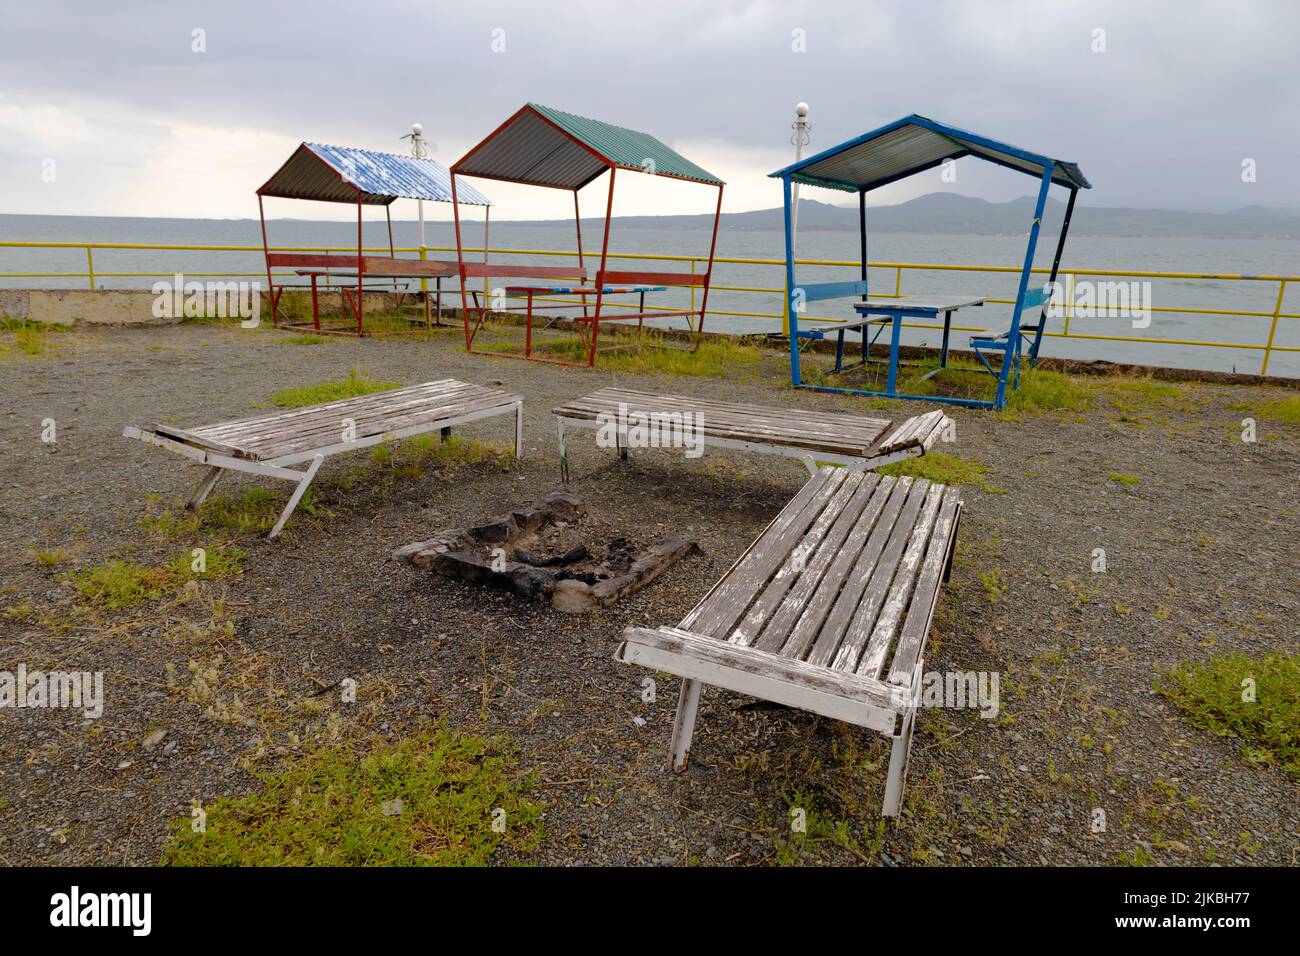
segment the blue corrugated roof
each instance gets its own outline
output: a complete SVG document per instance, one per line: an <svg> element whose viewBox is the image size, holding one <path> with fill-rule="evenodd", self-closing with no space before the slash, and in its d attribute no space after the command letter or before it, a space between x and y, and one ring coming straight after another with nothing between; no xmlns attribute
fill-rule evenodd
<svg viewBox="0 0 1300 956"><path fill-rule="evenodd" d="M311 143L303 143L283 166L259 191L261 195L324 201L356 202L359 189L363 203L387 205L397 198L406 198L450 202L452 198L449 170L433 160L357 148ZM490 206L490 199L468 184L457 183L457 197L461 203Z"/></svg>
<svg viewBox="0 0 1300 956"><path fill-rule="evenodd" d="M772 178L788 176L794 181L846 191L870 190L935 166L948 159L973 156L1039 177L1050 163L1054 182L1072 188L1090 188L1090 184L1076 164L1025 150L917 115L912 114L771 173Z"/></svg>

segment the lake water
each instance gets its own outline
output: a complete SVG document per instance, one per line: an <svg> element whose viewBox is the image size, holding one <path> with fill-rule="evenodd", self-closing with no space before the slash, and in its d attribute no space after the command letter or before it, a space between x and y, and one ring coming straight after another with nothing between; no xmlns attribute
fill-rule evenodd
<svg viewBox="0 0 1300 956"><path fill-rule="evenodd" d="M1279 239L1109 238L1071 235L1062 270L1118 268L1167 272L1294 275L1300 272L1300 242ZM193 220L87 217L0 216L0 240L232 245L261 245L258 222L250 220ZM869 236L871 261L1020 266L1024 254L1024 236L881 233ZM1045 338L1044 355L1229 371L1258 372L1263 355L1259 350ZM1265 317L1154 313L1147 328L1135 328L1130 318L1072 318L1071 333L1219 342L1265 343L1271 320ZM147 288L154 279L114 277L113 272L187 273L261 274L262 254L140 250L96 250L95 265L98 287ZM1278 290L1277 282L1156 279L1149 289L1154 308L1219 308L1272 314ZM1016 275L908 270L903 277L903 293L968 294L1007 298L1014 296ZM610 251L678 255L707 255L708 235L702 231L623 226L615 222ZM715 331L768 332L781 328L777 319L714 315L718 312L780 312L781 295L715 291L706 327ZM272 245L355 246L355 223L272 220L268 226ZM0 249L0 272L85 272L85 250ZM499 224L492 227L493 248L575 249L572 226ZM773 230L723 230L718 239L719 257L781 259L782 233ZM800 258L851 260L857 256L857 233L807 230L798 238ZM715 285L776 288L784 283L780 267L720 262L715 268ZM1001 329L1009 322L1010 306L990 305L957 313L957 324ZM85 287L86 279L0 278L0 286ZM1275 352L1269 364L1272 374L1300 377L1300 353ZM800 282L855 279L852 269L803 267ZM1281 319L1274 344L1300 348L1300 319ZM426 240L430 246L455 244L449 222L426 223ZM835 318L853 317L847 299L812 305L810 313ZM690 292L674 289L653 298L663 308L687 308ZM895 270L874 268L869 276L873 289L893 293ZM410 247L418 242L416 224L394 222L395 244ZM366 245L386 246L387 233L382 219L365 223ZM589 268L599 250L599 229L584 222L584 242ZM677 271L689 266L620 260L615 268ZM929 330L906 330L905 343L936 345L938 332ZM1049 267L1056 237L1043 234L1035 265ZM1300 313L1300 283L1291 283L1282 312ZM481 222L465 224L465 244L482 245ZM561 260L513 256L513 260L555 264ZM1061 319L1051 319L1048 331L1061 331Z"/></svg>

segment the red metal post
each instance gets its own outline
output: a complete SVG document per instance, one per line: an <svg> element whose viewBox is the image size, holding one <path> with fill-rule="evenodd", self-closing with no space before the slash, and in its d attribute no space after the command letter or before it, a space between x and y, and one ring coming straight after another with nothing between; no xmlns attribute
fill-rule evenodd
<svg viewBox="0 0 1300 956"><path fill-rule="evenodd" d="M259 192L258 196L259 214L264 250L264 258L268 283L267 292L272 312L272 324L277 325L277 298L275 294L271 271L268 241L264 213L263 197Z"/></svg>
<svg viewBox="0 0 1300 956"><path fill-rule="evenodd" d="M462 315L464 326L466 349L470 352L472 341L470 330L468 300L466 292L466 277L464 265L456 185L456 173L454 167L450 172L450 182L451 186L455 236L457 249L458 269L460 281L460 291L462 303Z"/></svg>
<svg viewBox="0 0 1300 956"><path fill-rule="evenodd" d="M357 323L357 333L360 337L363 333L363 273L364 267L362 233L362 191L357 189L357 208L358 216L357 233L358 237L357 256L357 299L355 311Z"/></svg>
<svg viewBox="0 0 1300 956"><path fill-rule="evenodd" d="M711 281L711 276L714 260L723 195L723 185L719 183L717 204L710 248L708 268L705 274L699 317L699 326L696 338L697 348L702 334L707 305L708 293Z"/></svg>
<svg viewBox="0 0 1300 956"><path fill-rule="evenodd" d="M579 283L585 281L585 269L583 253L580 217L579 190L573 189L575 213L575 222L577 241L577 250L579 265ZM584 319L588 317L587 296L581 296Z"/></svg>
<svg viewBox="0 0 1300 956"><path fill-rule="evenodd" d="M385 205L390 253L390 258L395 258L395 250L393 236L391 214L391 202ZM396 292L398 287L398 280L394 277L393 284L394 291Z"/></svg>
<svg viewBox="0 0 1300 956"><path fill-rule="evenodd" d="M525 358L531 358L532 335L533 308L534 296L531 290L527 294L526 335L525 348Z"/></svg>
<svg viewBox="0 0 1300 956"><path fill-rule="evenodd" d="M603 298L604 278L607 259L609 238L611 229L612 205L614 194L616 167L610 165L609 172L610 177L600 265L596 278L596 302L592 319L592 337L589 349L587 367L594 366L597 349L600 316Z"/></svg>

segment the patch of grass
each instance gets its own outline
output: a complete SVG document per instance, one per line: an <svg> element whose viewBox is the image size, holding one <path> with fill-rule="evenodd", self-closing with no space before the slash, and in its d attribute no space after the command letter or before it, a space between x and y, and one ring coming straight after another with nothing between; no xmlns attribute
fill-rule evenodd
<svg viewBox="0 0 1300 956"><path fill-rule="evenodd" d="M598 366L607 370L636 374L659 374L676 376L707 377L731 376L757 365L763 353L759 348L734 337L722 336L704 338L693 351L687 344L653 332L646 332L639 346L631 336L610 336L606 343L626 344L632 347L598 354L596 361ZM575 335L534 344L534 352L575 362L585 362L586 354L582 341ZM522 344L514 349L502 348L503 351L522 351Z"/></svg>
<svg viewBox="0 0 1300 956"><path fill-rule="evenodd" d="M0 343L0 359L18 358L35 359L49 358L58 354L59 347L52 341L52 330L67 331L67 327L57 326L26 320L6 319L0 322L0 331L13 333L13 340Z"/></svg>
<svg viewBox="0 0 1300 956"><path fill-rule="evenodd" d="M426 467L453 466L466 466L487 462L505 465L513 458L513 448L451 434L444 442L437 434L424 433L397 444L383 443L372 447L370 457L372 462L393 476L410 479L418 478Z"/></svg>
<svg viewBox="0 0 1300 956"><path fill-rule="evenodd" d="M353 369L346 379L287 389L274 393L269 400L272 405L283 408L296 408L354 397L401 387L401 382L386 381L370 379Z"/></svg>
<svg viewBox="0 0 1300 956"><path fill-rule="evenodd" d="M205 502L199 510L199 517L203 526L230 530L242 533L260 533L270 529L285 506L287 497L283 487L249 486L235 496L221 496ZM313 489L309 487L300 502L295 514L301 511L309 515L314 514Z"/></svg>
<svg viewBox="0 0 1300 956"><path fill-rule="evenodd" d="M1262 402L1247 404L1246 406L1252 413L1255 418L1285 423L1286 424L1300 426L1300 395L1296 395Z"/></svg>
<svg viewBox="0 0 1300 956"><path fill-rule="evenodd" d="M326 343L329 339L327 337L313 334L287 336L279 340L283 344L317 345Z"/></svg>
<svg viewBox="0 0 1300 956"><path fill-rule="evenodd" d="M1175 403L1185 395L1185 390L1177 385L1148 377L1144 378L1115 377L1106 379L1102 387L1113 399L1116 395L1129 397L1152 405L1161 406Z"/></svg>
<svg viewBox="0 0 1300 956"><path fill-rule="evenodd" d="M45 567L55 567L68 561L70 557L69 552L64 549L59 548L48 550L36 549L33 553L34 560L39 564Z"/></svg>
<svg viewBox="0 0 1300 956"><path fill-rule="evenodd" d="M1120 472L1111 472L1107 475L1109 480L1126 486L1133 486L1141 482L1141 477L1132 474Z"/></svg>
<svg viewBox="0 0 1300 956"><path fill-rule="evenodd" d="M152 511L140 519L140 527L165 537L175 539L190 537L203 529L232 531L244 534L265 532L271 528L287 502L288 494L284 487L255 485L246 487L236 494L216 496L209 499L196 510L176 509ZM318 511L313 488L309 486L295 511L295 515L302 513L315 516Z"/></svg>
<svg viewBox="0 0 1300 956"><path fill-rule="evenodd" d="M206 807L206 833L193 833L189 816L175 821L162 853L163 864L185 866L487 865L501 845L526 853L536 847L542 832L540 809L524 795L531 783L517 771L517 755L501 741L435 728L393 744L379 743L359 758L349 747L318 749L276 773L262 775L260 792L218 800Z"/></svg>
<svg viewBox="0 0 1300 956"><path fill-rule="evenodd" d="M1009 588L999 568L978 572L978 578L983 589L987 600L991 604L997 604L1005 595Z"/></svg>
<svg viewBox="0 0 1300 956"><path fill-rule="evenodd" d="M1243 756L1254 763L1279 765L1292 774L1300 778L1300 655L1279 653L1252 658L1241 651L1215 657L1204 663L1177 666L1156 680L1155 688L1179 707L1192 724L1217 736L1241 739Z"/></svg>
<svg viewBox="0 0 1300 956"><path fill-rule="evenodd" d="M240 572L245 552L236 548L216 547L204 550L205 570L201 573L193 570L195 558L190 551L182 552L166 565L150 566L119 559L111 559L70 574L68 578L80 595L98 607L112 610L133 607L143 602L178 593L187 581L197 578L217 578Z"/></svg>
<svg viewBox="0 0 1300 956"><path fill-rule="evenodd" d="M1093 390L1091 386L1079 378L1055 371L1026 366L1022 371L1019 388L1009 394L1006 411L1012 414L1054 411L1084 411L1093 404Z"/></svg>
<svg viewBox="0 0 1300 956"><path fill-rule="evenodd" d="M955 486L966 485L982 485L987 469L979 460L956 457L938 451L876 469L880 474L928 479L934 482Z"/></svg>

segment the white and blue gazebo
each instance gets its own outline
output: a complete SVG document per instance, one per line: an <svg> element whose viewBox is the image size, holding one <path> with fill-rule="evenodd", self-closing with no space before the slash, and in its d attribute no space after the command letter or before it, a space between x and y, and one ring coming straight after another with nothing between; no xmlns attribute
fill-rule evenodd
<svg viewBox="0 0 1300 956"><path fill-rule="evenodd" d="M1026 342L1030 363L1035 363L1046 323L1047 307L1056 278L1078 190L1092 187L1076 164L1032 152L912 114L769 174L783 184L787 299L786 304L792 381L795 386L823 391L943 402L974 407L1005 408L1008 390L1017 387L1022 351ZM937 375L947 364L952 315L960 308L983 305L982 296L871 295L868 282L866 193L967 155L1036 177L1039 187L1009 328L999 333L986 332L971 336L970 346L981 363L997 381L996 397L991 400L929 395L910 395L897 392L900 336L904 319L934 321L943 317L943 339ZM799 284L796 274L792 196L794 183L859 193L860 277L857 281ZM800 371L800 342L824 338L829 330L837 333L836 373L843 370L844 334L855 329L862 334L862 363L869 355L869 331L891 334L886 389L882 392L803 383ZM1031 273L1049 188L1054 183L1068 189L1069 196L1047 286L1031 287ZM827 328L799 329L799 316L809 302L850 297L858 319ZM996 368L985 353L1002 353ZM1036 322L1025 321L1035 308L1040 310Z"/></svg>

